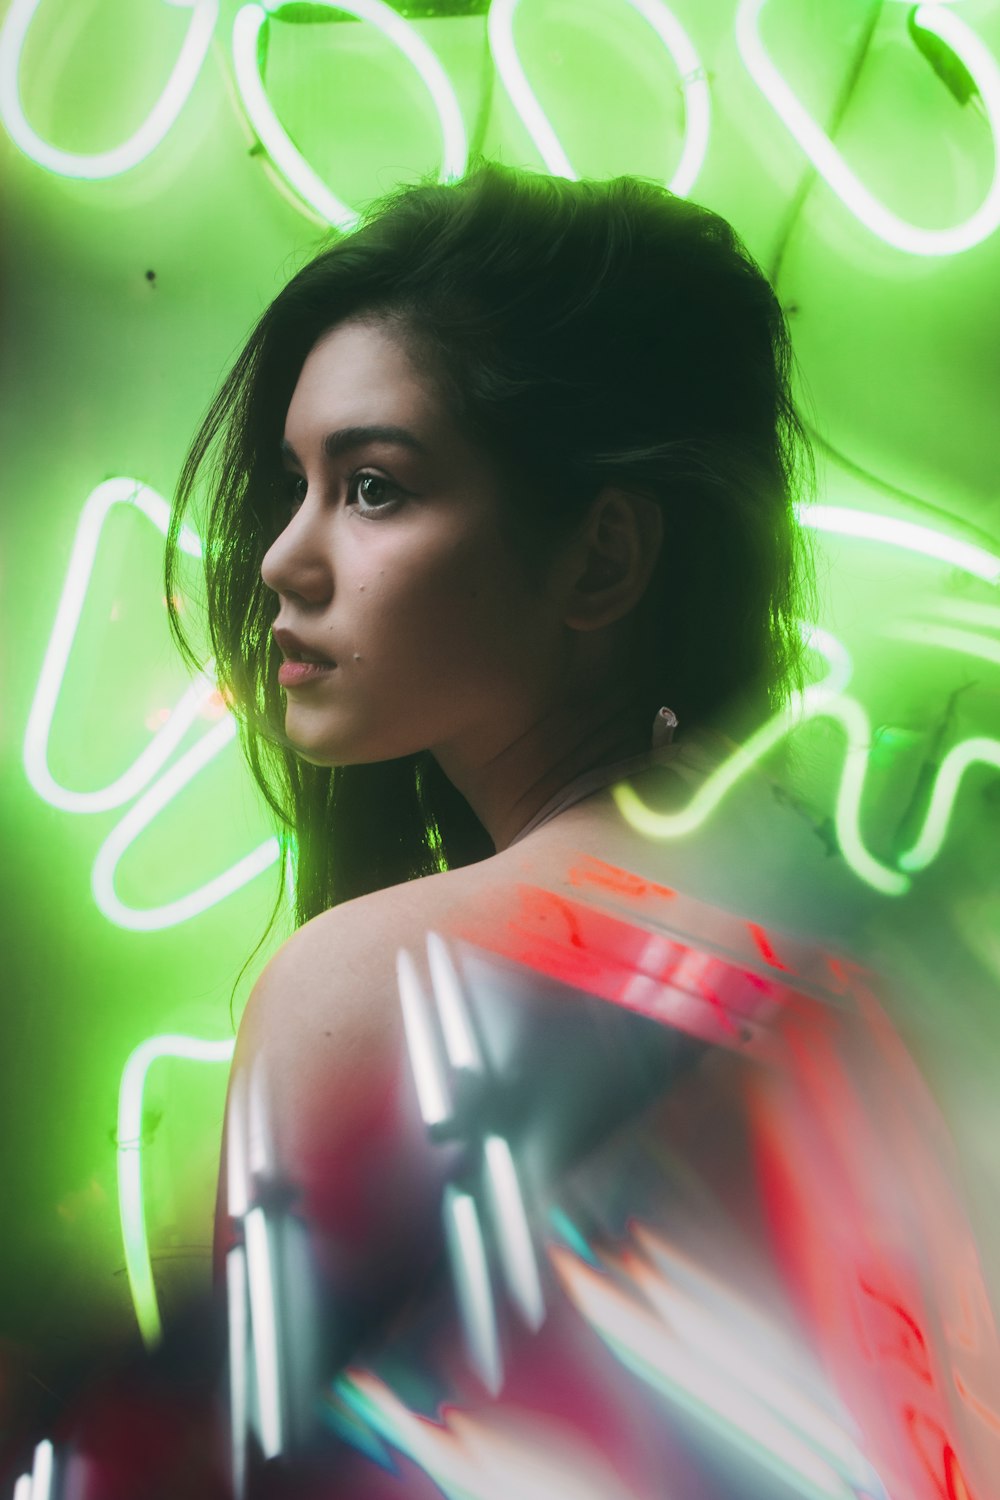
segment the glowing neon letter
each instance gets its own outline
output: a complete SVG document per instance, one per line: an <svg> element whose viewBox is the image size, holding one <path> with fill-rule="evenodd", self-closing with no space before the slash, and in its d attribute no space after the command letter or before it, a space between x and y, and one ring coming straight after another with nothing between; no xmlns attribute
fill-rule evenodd
<svg viewBox="0 0 1000 1500"><path fill-rule="evenodd" d="M1000 223L1000 153L996 144L1000 135L1000 67L990 51L971 28L940 2L916 6L912 24L940 38L966 68L979 92L991 128L994 150L994 170L991 185L981 206L963 223L941 230L924 229L903 220L886 208L859 180L830 139L797 98L770 59L761 41L758 22L768 0L742 0L736 15L736 38L744 63L751 76L834 193L868 229L894 247L913 254L931 256L954 254L967 250L991 235Z"/></svg>
<svg viewBox="0 0 1000 1500"><path fill-rule="evenodd" d="M62 810L79 813L107 811L124 803L145 787L186 733L215 685L209 675L197 680L183 696L166 722L130 767L109 786L88 792L75 792L56 783L48 768L48 742L55 710L93 569L104 523L114 505L129 505L142 512L165 536L170 508L161 496L135 479L120 476L98 485L86 499L77 529L66 577L27 724L23 754L25 772L30 783L45 800ZM186 525L181 531L180 546L190 556L201 557L201 545L196 535Z"/></svg>
<svg viewBox="0 0 1000 1500"><path fill-rule="evenodd" d="M236 737L236 722L228 715L186 752L140 797L106 838L95 859L92 874L92 891L98 907L110 920L123 927L140 931L156 930L185 921L224 899L275 863L280 856L279 840L272 836L222 874L184 896L159 907L142 909L125 906L114 889L114 878L120 859L137 837L196 774Z"/></svg>
<svg viewBox="0 0 1000 1500"><path fill-rule="evenodd" d="M198 1062L228 1062L233 1056L235 1040L209 1041L182 1035L160 1035L145 1040L130 1054L123 1071L119 1092L117 1139L117 1159L120 1220L128 1279L138 1323L145 1345L152 1347L159 1343L162 1331L149 1251L143 1199L142 1148L142 1106L146 1079L151 1065L159 1057L176 1057Z"/></svg>
<svg viewBox="0 0 1000 1500"><path fill-rule="evenodd" d="M708 83L701 60L682 25L661 0L627 0L630 5L651 25L681 74L685 113L685 135L681 158L668 185L678 196L689 193L703 165L709 137L710 109ZM513 16L519 0L493 0L488 13L488 31L491 50L500 78L548 168L553 174L576 180L577 176L525 75L513 41Z"/></svg>
<svg viewBox="0 0 1000 1500"><path fill-rule="evenodd" d="M922 869L936 857L943 845L952 808L964 773L972 765L978 763L990 764L1000 770L1000 740L988 737L973 737L952 747L939 767L923 827L915 844L898 858L902 869L913 871Z"/></svg>
<svg viewBox="0 0 1000 1500"><path fill-rule="evenodd" d="M193 10L181 51L163 91L143 123L129 140L110 150L90 155L65 152L42 140L27 121L21 101L19 85L20 64L28 32L41 0L13 0L0 32L0 117L16 145L40 166L55 173L73 178L100 179L116 176L140 163L162 142L189 97L208 50L218 14L218 0L164 0L169 4Z"/></svg>
<svg viewBox="0 0 1000 1500"><path fill-rule="evenodd" d="M235 16L232 39L234 68L239 91L250 123L276 167L298 194L321 218L346 233L357 223L357 214L335 197L301 155L278 120L268 98L261 79L258 62L258 46L261 29L270 22L270 12L280 8L281 0L268 0L265 6L254 3L244 5ZM419 34L384 0L312 0L314 4L344 11L376 26L410 61L428 88L439 119L443 142L441 180L447 181L463 175L469 150L460 108L451 84L438 59Z"/></svg>
<svg viewBox="0 0 1000 1500"><path fill-rule="evenodd" d="M867 713L856 699L830 692L824 684L807 688L789 709L774 715L708 777L685 808L673 813L655 814L627 782L613 787L613 796L620 813L633 828L651 838L682 837L700 826L738 780L796 726L818 716L833 719L843 727L848 744L835 814L837 836L843 855L857 874L875 889L887 895L903 895L909 888L909 878L883 864L867 851L859 830L859 811L873 731Z"/></svg>
<svg viewBox="0 0 1000 1500"><path fill-rule="evenodd" d="M794 507L800 525L827 532L884 542L902 549L935 558L991 583L1000 583L1000 557L974 544L949 536L933 528L903 520L846 507L824 504L812 504Z"/></svg>

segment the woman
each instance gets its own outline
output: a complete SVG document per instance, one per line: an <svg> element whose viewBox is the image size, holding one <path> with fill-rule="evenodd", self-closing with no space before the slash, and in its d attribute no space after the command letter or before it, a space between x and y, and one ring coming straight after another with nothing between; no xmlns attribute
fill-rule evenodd
<svg viewBox="0 0 1000 1500"><path fill-rule="evenodd" d="M416 1106L400 1007L400 950L422 963L429 932L473 944L508 964L520 955L509 933L547 922L524 892L569 899L587 879L656 900L686 867L622 822L609 789L626 776L657 806L677 805L728 751L801 688L812 582L791 506L809 459L789 393L789 340L775 295L728 225L713 213L636 179L573 183L482 164L457 184L408 188L375 205L357 230L307 264L266 310L208 415L183 472L167 562L169 600L181 517L206 474L211 496L205 529L208 614L219 678L239 715L249 762L293 849L298 930L263 972L241 1023L232 1082L241 1143L229 1149L220 1192L219 1269L262 1182L290 1184L336 1305L323 1354L329 1374L397 1313L436 1258L442 1183L453 1177L455 1153L434 1143ZM756 849L752 868L711 875L711 894L759 920L775 915L776 895ZM605 1438L625 1494L659 1492L637 1457L626 1481L622 1414ZM597 1111L607 1126L623 1117L622 1098L608 1096ZM480 1346L480 1386L503 1382ZM579 1074L602 1092L584 1045ZM565 1167L588 1131L575 1119ZM676 1494L686 1461L674 1454Z"/></svg>

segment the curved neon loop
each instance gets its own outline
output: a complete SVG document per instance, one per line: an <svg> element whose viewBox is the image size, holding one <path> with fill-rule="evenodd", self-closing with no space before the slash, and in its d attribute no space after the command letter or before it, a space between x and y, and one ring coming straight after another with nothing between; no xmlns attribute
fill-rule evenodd
<svg viewBox="0 0 1000 1500"><path fill-rule="evenodd" d="M845 690L853 674L853 661L845 645L834 635L821 627L800 621L800 632L805 644L825 657L829 665L827 676L812 686L814 690L823 689L830 693L840 693Z"/></svg>
<svg viewBox="0 0 1000 1500"><path fill-rule="evenodd" d="M681 158L667 187L681 197L690 191L704 163L710 131L710 97L704 67L684 27L661 0L626 0L629 5L652 26L681 76L685 115L685 132ZM520 0L493 0L488 13L489 44L500 78L548 168L554 174L577 181L577 176L550 122L529 83L516 50L513 35L513 16Z"/></svg>
<svg viewBox="0 0 1000 1500"><path fill-rule="evenodd" d="M844 768L838 792L835 816L837 839L846 860L860 877L884 895L903 895L910 887L909 878L872 857L865 846L859 828L860 806L872 736L871 721L859 701L820 685L807 688L789 709L773 716L707 778L686 807L672 813L654 813L628 783L620 783L611 791L619 811L631 827L651 838L679 838L691 833L701 826L735 784L789 732L812 718L829 718L842 725L847 743Z"/></svg>
<svg viewBox="0 0 1000 1500"><path fill-rule="evenodd" d="M117 895L114 882L118 865L128 848L187 783L237 736L236 720L226 716L180 757L133 805L100 846L92 871L92 891L96 904L107 918L118 925L135 931L153 931L185 921L223 900L275 863L281 857L278 839L272 836L222 874L182 897L155 908L128 907Z"/></svg>
<svg viewBox="0 0 1000 1500"><path fill-rule="evenodd" d="M191 18L179 56L160 96L140 127L129 139L111 150L94 154L78 154L60 150L38 136L24 115L19 86L20 65L27 35L41 0L14 0L0 29L0 118L17 147L44 169L69 177L92 180L114 177L139 164L160 144L173 125L190 94L206 56L218 15L218 0L165 0L169 4L192 9Z"/></svg>
<svg viewBox="0 0 1000 1500"><path fill-rule="evenodd" d="M848 745L835 811L835 828L841 851L855 873L883 895L904 895L912 883L905 872L924 869L940 853L963 775L972 764L984 763L1000 768L1000 739L984 736L970 738L951 748L939 767L922 828L914 844L898 858L899 872L888 868L867 851L860 830L860 805L873 737L870 719L860 703L827 684L841 670L836 665L826 682L808 687L787 710L773 716L707 778L686 806L673 813L654 813L627 782L611 788L614 801L624 819L644 836L660 839L684 837L702 826L735 784L786 735L811 718L830 718L841 724ZM924 637L934 643L1000 662L1000 647L979 637L977 645L971 645L966 632L945 631ZM900 625L886 633L908 639L913 632Z"/></svg>
<svg viewBox="0 0 1000 1500"><path fill-rule="evenodd" d="M23 749L25 775L37 793L56 808L76 813L102 812L121 805L143 789L183 737L216 686L207 671L183 695L166 722L127 770L107 787L85 792L74 791L55 781L48 767L48 748L51 726L94 566L104 524L115 505L128 505L142 512L165 536L169 518L169 505L158 493L133 478L117 477L98 485L88 496L79 521L49 643L28 718ZM183 526L179 545L190 556L201 557L201 545L194 532Z"/></svg>
<svg viewBox="0 0 1000 1500"><path fill-rule="evenodd" d="M357 224L358 214L337 198L304 159L278 120L265 91L258 66L258 43L261 29L270 19L269 12L280 8L281 0L270 0L266 6L254 3L243 5L235 17L232 36L234 70L239 92L250 123L274 164L301 199L322 218L345 233ZM410 60L429 91L439 118L444 152L439 180L449 181L463 174L469 151L459 103L440 61L419 34L384 0L310 0L314 4L343 11L375 26Z"/></svg>
<svg viewBox="0 0 1000 1500"><path fill-rule="evenodd" d="M1000 769L1000 740L986 736L970 738L952 747L940 765L921 832L912 847L900 855L899 864L904 870L915 871L925 868L939 853L945 838L952 808L964 773L974 764L988 764Z"/></svg>
<svg viewBox="0 0 1000 1500"><path fill-rule="evenodd" d="M994 170L991 184L981 206L963 223L941 230L923 229L895 215L864 186L830 139L796 97L770 59L761 41L758 22L768 0L741 0L735 19L737 43L745 65L759 88L835 194L868 229L894 247L913 254L931 256L954 254L967 250L992 234L1000 222L1000 71L995 57L973 30L942 3L919 4L914 13L914 25L940 38L965 67L977 86L991 128L994 150Z"/></svg>
<svg viewBox="0 0 1000 1500"><path fill-rule="evenodd" d="M951 537L933 528L903 520L851 508L825 504L812 504L794 507L798 524L817 530L887 543L901 549L928 556L949 564L993 584L1000 584L1000 556L974 544Z"/></svg>
<svg viewBox="0 0 1000 1500"><path fill-rule="evenodd" d="M975 657L1000 665L1000 640L987 637L978 632L963 628L949 627L928 621L904 621L893 624L881 633L891 638L915 643L925 647L929 645Z"/></svg>
<svg viewBox="0 0 1000 1500"><path fill-rule="evenodd" d="M914 844L897 858L901 868L910 871L922 870L937 857L944 843L952 809L964 772L974 764L986 763L1000 768L1000 739L981 736L968 739L951 748L939 766L922 828ZM894 624L883 633L889 637L960 652L1000 665L1000 640L990 638L975 630L951 627L923 621L905 621ZM996 616L997 612L988 607L964 604L964 610L972 619ZM961 609L964 602L956 601Z"/></svg>
<svg viewBox="0 0 1000 1500"><path fill-rule="evenodd" d="M119 1089L117 1136L117 1172L120 1222L127 1274L134 1308L142 1337L148 1349L160 1342L162 1330L150 1258L143 1199L142 1147L142 1109L145 1084L150 1067L160 1057L174 1057L199 1062L229 1062L235 1047L235 1040L209 1041L182 1035L168 1034L149 1038L137 1046L126 1061Z"/></svg>

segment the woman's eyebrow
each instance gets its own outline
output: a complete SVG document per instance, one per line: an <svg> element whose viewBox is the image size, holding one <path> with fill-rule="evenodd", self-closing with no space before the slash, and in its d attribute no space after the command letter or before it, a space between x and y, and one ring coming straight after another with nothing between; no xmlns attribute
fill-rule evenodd
<svg viewBox="0 0 1000 1500"><path fill-rule="evenodd" d="M323 440L323 451L329 457L333 458L372 442L393 443L424 456L428 456L428 448L411 432L399 425L354 425L329 433ZM281 454L295 462L300 462L291 444L284 437L281 442Z"/></svg>

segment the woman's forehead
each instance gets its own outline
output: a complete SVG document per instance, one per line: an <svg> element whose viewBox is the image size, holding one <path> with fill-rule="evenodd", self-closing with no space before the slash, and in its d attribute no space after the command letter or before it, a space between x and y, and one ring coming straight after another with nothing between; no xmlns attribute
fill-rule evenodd
<svg viewBox="0 0 1000 1500"><path fill-rule="evenodd" d="M385 322L347 321L326 332L316 342L302 365L289 408L289 420L310 416L318 406L340 425L351 426L378 420L406 427L406 418L431 420L442 414L442 402L428 370L420 368L401 332Z"/></svg>
<svg viewBox="0 0 1000 1500"><path fill-rule="evenodd" d="M498 482L494 463L456 416L428 359L422 358L417 338L396 319L351 319L335 326L317 340L303 364L286 414L282 447L286 456L304 461L307 451L334 458L364 443L393 444L396 457L424 466L432 462L439 477L463 475L494 488Z"/></svg>

